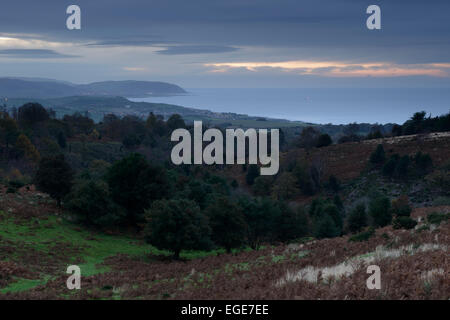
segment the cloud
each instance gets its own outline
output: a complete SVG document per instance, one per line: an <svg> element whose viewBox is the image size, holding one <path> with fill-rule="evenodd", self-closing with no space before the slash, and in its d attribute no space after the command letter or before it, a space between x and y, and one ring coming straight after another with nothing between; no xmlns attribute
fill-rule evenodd
<svg viewBox="0 0 450 320"><path fill-rule="evenodd" d="M145 67L123 67L122 69L126 71L135 72L143 72L149 70Z"/></svg>
<svg viewBox="0 0 450 320"><path fill-rule="evenodd" d="M287 72L291 72L303 75L315 75L331 77L392 77L417 76L450 77L450 63L409 64L397 64L386 62L358 63L353 63L334 61L284 61L282 62L236 62L214 63L205 64L206 67L212 68L211 72L226 72L235 69L243 69L253 72L260 72L269 69L276 69Z"/></svg>
<svg viewBox="0 0 450 320"><path fill-rule="evenodd" d="M43 49L4 49L0 51L0 55L9 57L14 58L37 59L62 58L67 58L80 57L75 55L68 55L57 52L53 50Z"/></svg>
<svg viewBox="0 0 450 320"><path fill-rule="evenodd" d="M181 45L177 46L169 46L163 50L155 51L159 54L170 55L177 55L198 54L209 54L222 53L233 52L239 50L239 48L228 46L223 46L201 45Z"/></svg>

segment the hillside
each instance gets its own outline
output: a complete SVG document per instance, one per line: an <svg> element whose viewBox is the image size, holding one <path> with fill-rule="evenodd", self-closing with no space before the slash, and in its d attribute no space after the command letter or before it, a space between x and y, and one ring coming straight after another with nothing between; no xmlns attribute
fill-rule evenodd
<svg viewBox="0 0 450 320"><path fill-rule="evenodd" d="M76 84L49 79L23 78L5 78L0 78L0 97L7 98L53 98L84 95L93 96L111 96L137 97L160 96L182 94L187 92L177 85L168 83L149 81L110 81L98 82L87 84Z"/></svg>
<svg viewBox="0 0 450 320"><path fill-rule="evenodd" d="M450 243L450 220L435 224L427 222L427 216L432 212L450 213L450 206L432 207L414 210L412 217L420 222L414 230L395 230L390 226L376 230L376 234L366 242L350 242L348 236L321 240L304 239L299 242L286 245L267 246L257 251L251 250L236 251L232 254L225 254L222 250L210 252L186 252L181 256L188 261L169 261L167 252L157 250L141 241L122 234L105 234L80 228L62 214L44 194L24 189L15 194L5 194L5 188L0 192L0 275L0 299L223 299L449 299L450 287L448 247ZM80 265L82 272L82 288L78 291L69 291L66 287L66 267L72 264ZM370 263L381 267L382 290L368 290L366 286L366 268Z"/></svg>

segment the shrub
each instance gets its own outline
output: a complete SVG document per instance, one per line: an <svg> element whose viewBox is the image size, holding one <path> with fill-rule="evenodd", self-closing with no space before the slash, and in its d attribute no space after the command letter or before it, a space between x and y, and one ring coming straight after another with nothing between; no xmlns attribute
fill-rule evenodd
<svg viewBox="0 0 450 320"><path fill-rule="evenodd" d="M379 144L376 149L370 156L370 162L374 164L382 164L385 160L385 153L383 145Z"/></svg>
<svg viewBox="0 0 450 320"><path fill-rule="evenodd" d="M443 221L450 219L450 213L442 213L432 212L434 213L430 213L427 217L427 221L431 224L438 224L438 225Z"/></svg>
<svg viewBox="0 0 450 320"><path fill-rule="evenodd" d="M201 212L199 207L194 201L183 199L175 200L157 200L152 204L151 208L145 211L146 219L147 222L144 231L146 241L157 248L172 251L175 259L179 259L181 250L192 250L196 249L207 250L211 248L212 244L210 237L211 233L207 218Z"/></svg>
<svg viewBox="0 0 450 320"><path fill-rule="evenodd" d="M397 154L395 154L390 157L390 158L384 165L382 169L383 174L388 176L391 177L394 175L397 165L399 157Z"/></svg>
<svg viewBox="0 0 450 320"><path fill-rule="evenodd" d="M369 204L369 213L373 220L374 225L378 227L382 227L387 225L391 223L392 217L390 209L390 202L388 198L383 196L379 196L371 200Z"/></svg>
<svg viewBox="0 0 450 320"><path fill-rule="evenodd" d="M398 199L392 201L392 213L396 216L402 216L409 217L412 211L412 209L409 205L409 201L408 196L404 195L397 198Z"/></svg>
<svg viewBox="0 0 450 320"><path fill-rule="evenodd" d="M350 237L349 240L351 242L358 242L367 241L375 234L375 230L373 227L369 227L368 230L361 232Z"/></svg>
<svg viewBox="0 0 450 320"><path fill-rule="evenodd" d="M416 166L420 174L421 173L422 174L428 172L429 170L432 166L432 160L429 154L422 154L422 152L420 151L416 153L413 159L414 159Z"/></svg>
<svg viewBox="0 0 450 320"><path fill-rule="evenodd" d="M350 232L358 232L363 228L367 226L367 217L366 208L365 204L361 203L360 203L351 211L348 217L347 224L348 222L348 228Z"/></svg>
<svg viewBox="0 0 450 320"><path fill-rule="evenodd" d="M410 157L407 155L403 155L399 160L397 165L396 170L397 175L401 178L406 178L408 174L410 165Z"/></svg>
<svg viewBox="0 0 450 320"><path fill-rule="evenodd" d="M417 222L413 219L407 216L399 216L395 218L393 222L393 228L396 229L410 229L414 228L417 224Z"/></svg>

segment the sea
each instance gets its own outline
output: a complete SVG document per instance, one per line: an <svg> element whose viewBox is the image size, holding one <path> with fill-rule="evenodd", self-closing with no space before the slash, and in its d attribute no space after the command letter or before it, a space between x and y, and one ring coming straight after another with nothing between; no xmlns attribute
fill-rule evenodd
<svg viewBox="0 0 450 320"><path fill-rule="evenodd" d="M301 121L322 124L330 123L337 124L345 124L353 122L364 123L397 123L401 124L410 118L414 112L423 110L434 116L450 112L450 88L317 88L187 88L188 94L175 96L142 98L129 100L172 104L217 112L228 112L273 118Z"/></svg>

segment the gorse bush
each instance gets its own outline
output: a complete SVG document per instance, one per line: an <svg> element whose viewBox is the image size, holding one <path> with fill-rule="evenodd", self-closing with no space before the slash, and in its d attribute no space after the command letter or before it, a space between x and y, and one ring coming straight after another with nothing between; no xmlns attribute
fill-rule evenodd
<svg viewBox="0 0 450 320"><path fill-rule="evenodd" d="M375 236L375 230L373 227L369 227L368 230L361 232L350 237L349 240L351 242L357 242L368 241L374 234Z"/></svg>
<svg viewBox="0 0 450 320"><path fill-rule="evenodd" d="M399 216L395 218L393 222L393 228L396 229L413 229L417 224L417 222L413 219L407 216Z"/></svg>

